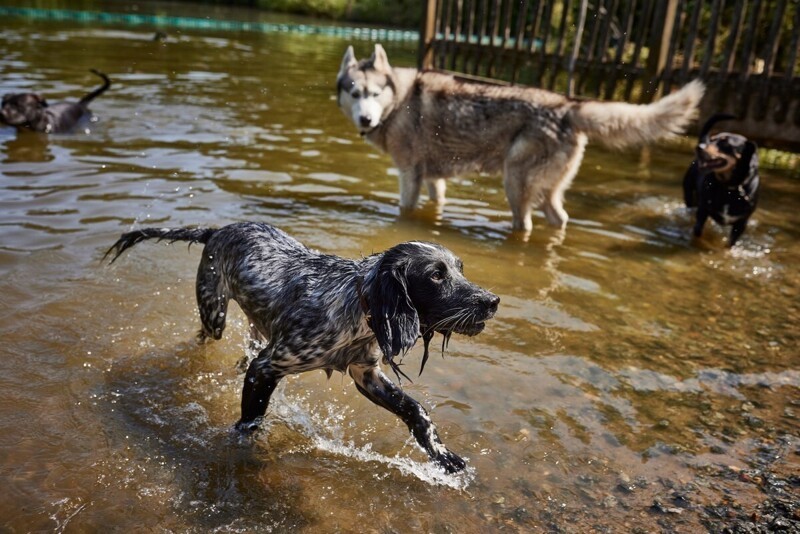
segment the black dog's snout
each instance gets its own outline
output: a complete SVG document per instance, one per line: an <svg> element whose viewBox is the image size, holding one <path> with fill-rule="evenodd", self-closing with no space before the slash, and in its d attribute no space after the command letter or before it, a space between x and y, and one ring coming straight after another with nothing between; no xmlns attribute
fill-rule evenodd
<svg viewBox="0 0 800 534"><path fill-rule="evenodd" d="M361 115L359 118L360 125L363 127L369 127L371 124L371 116L367 115Z"/></svg>
<svg viewBox="0 0 800 534"><path fill-rule="evenodd" d="M500 297L491 293L490 292L484 301L484 305L489 313L494 314L497 310L500 301Z"/></svg>

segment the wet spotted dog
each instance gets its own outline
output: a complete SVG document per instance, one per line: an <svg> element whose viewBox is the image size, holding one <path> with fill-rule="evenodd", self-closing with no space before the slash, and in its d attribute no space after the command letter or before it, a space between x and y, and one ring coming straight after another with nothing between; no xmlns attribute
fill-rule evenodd
<svg viewBox="0 0 800 534"><path fill-rule="evenodd" d="M683 182L684 196L686 207L697 207L696 222L693 230L695 237L701 237L706 220L709 216L720 225L732 225L728 245L733 246L742 235L750 217L756 209L760 182L756 144L745 137L734 133L721 132L708 136L712 128L717 122L737 118L727 114L715 114L706 122L701 131L696 149L696 157L685 174Z"/></svg>
<svg viewBox="0 0 800 534"><path fill-rule="evenodd" d="M235 427L244 434L255 430L266 411L270 397L281 378L291 374L314 370L349 372L358 390L372 401L399 416L431 459L449 473L464 469L465 461L444 446L426 410L385 375L379 365L381 359L402 375L395 358L406 353L421 336L426 344L420 373L428 356L428 344L436 331L444 335L445 343L454 332L471 336L480 333L497 309L500 298L465 279L461 260L444 247L431 243L412 241L397 245L381 253L355 260L324 254L310 249L277 228L262 223L244 222L218 228L146 228L124 234L108 251L115 261L124 251L142 241L152 239L205 244L197 275L196 291L202 326L199 337L219 339L224 331L228 302L233 299L242 308L256 333L266 341L266 346L250 364L245 376L241 406L241 418Z"/></svg>

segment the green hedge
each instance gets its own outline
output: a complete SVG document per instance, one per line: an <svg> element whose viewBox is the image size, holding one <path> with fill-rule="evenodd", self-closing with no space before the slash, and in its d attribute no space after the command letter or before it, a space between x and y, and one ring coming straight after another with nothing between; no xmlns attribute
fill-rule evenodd
<svg viewBox="0 0 800 534"><path fill-rule="evenodd" d="M376 23L386 25L418 29L425 0L396 0L392 1L380 0L256 0L254 3L260 8L267 10L324 17L332 19ZM238 2L234 1L228 3L249 4L253 2Z"/></svg>

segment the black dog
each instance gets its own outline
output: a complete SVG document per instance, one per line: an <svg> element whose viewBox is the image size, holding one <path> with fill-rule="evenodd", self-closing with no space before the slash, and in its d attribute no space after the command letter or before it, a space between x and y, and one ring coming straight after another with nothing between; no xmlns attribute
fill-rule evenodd
<svg viewBox="0 0 800 534"><path fill-rule="evenodd" d="M736 118L726 114L715 114L703 126L696 149L696 157L685 174L683 182L684 198L687 207L697 207L696 222L693 233L697 237L701 236L706 219L710 216L720 225L732 225L728 246L733 246L745 230L749 218L756 209L759 185L758 160L756 144L741 135L725 132L721 132L709 137L709 132L716 122Z"/></svg>
<svg viewBox="0 0 800 534"><path fill-rule="evenodd" d="M405 422L419 444L437 464L450 473L463 469L466 463L443 445L426 410L391 381L379 368L380 355L397 373L402 374L394 358L407 352L421 335L425 345L422 367L428 355L428 345L435 331L444 335L446 343L452 333L476 335L495 314L500 298L468 281L462 274L463 264L452 252L438 245L424 242L407 242L357 261L312 251L279 229L261 223L237 223L218 229L186 228L170 229L148 228L126 233L105 254L114 253L113 261L125 250L146 239L197 242L206 244L198 270L196 290L202 326L199 337L219 339L224 331L228 301L234 299L247 316L256 337L267 339L267 345L250 364L245 377L238 430L246 433L256 429L278 381L286 375L314 370L349 372L358 390L373 402L396 414Z"/></svg>
<svg viewBox="0 0 800 534"><path fill-rule="evenodd" d="M111 83L106 75L92 68L91 72L102 78L104 82L102 86L87 94L76 103L70 102L61 102L51 105L40 95L32 93L7 94L3 96L0 111L0 122L15 127L19 130L25 129L45 133L65 133L70 131L89 110L88 106L90 102L109 88Z"/></svg>

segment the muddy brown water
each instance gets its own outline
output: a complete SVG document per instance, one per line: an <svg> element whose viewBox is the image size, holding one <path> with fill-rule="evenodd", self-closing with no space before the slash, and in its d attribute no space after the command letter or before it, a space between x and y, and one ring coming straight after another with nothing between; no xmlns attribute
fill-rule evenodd
<svg viewBox="0 0 800 534"><path fill-rule="evenodd" d="M761 450L773 451L768 468L784 478L799 470L800 365L798 361L800 184L790 173L764 167L762 202L739 247L726 250L723 231L711 224L701 244L688 240L692 216L680 203L680 181L692 149L680 144L616 154L591 146L565 205L572 218L565 233L548 228L539 212L530 241L514 240L499 177L473 175L452 181L443 213L426 205L414 219L398 220L396 173L389 158L364 143L335 106L334 78L346 41L317 36L173 30L167 43L152 42L149 28L5 19L0 34L0 89L4 92L35 89L52 100L79 95L97 81L86 71L92 67L110 74L115 86L92 106L100 121L88 125L89 132L46 138L0 129L0 333L0 485L0 530L88 532L111 526L120 531L369 531L608 530L709 528L707 508L722 504L749 514L764 497L764 489L745 474ZM468 277L502 296L498 315L477 338L454 337L444 360L435 353L424 374L405 389L429 408L448 446L468 458L468 473L447 477L430 466L398 419L359 396L348 377L315 372L288 379L274 396L263 435L244 444L229 432L238 415L241 375L235 365L247 349L247 326L236 308L223 341L198 347L193 279L201 248L144 244L110 267L99 262L103 252L121 232L142 226L219 225L242 220L269 221L322 251L355 258L412 238L440 242L462 256ZM386 43L392 61L413 65L415 44ZM405 357L406 369L419 366L421 346ZM372 43L360 41L356 53L365 54Z"/></svg>

